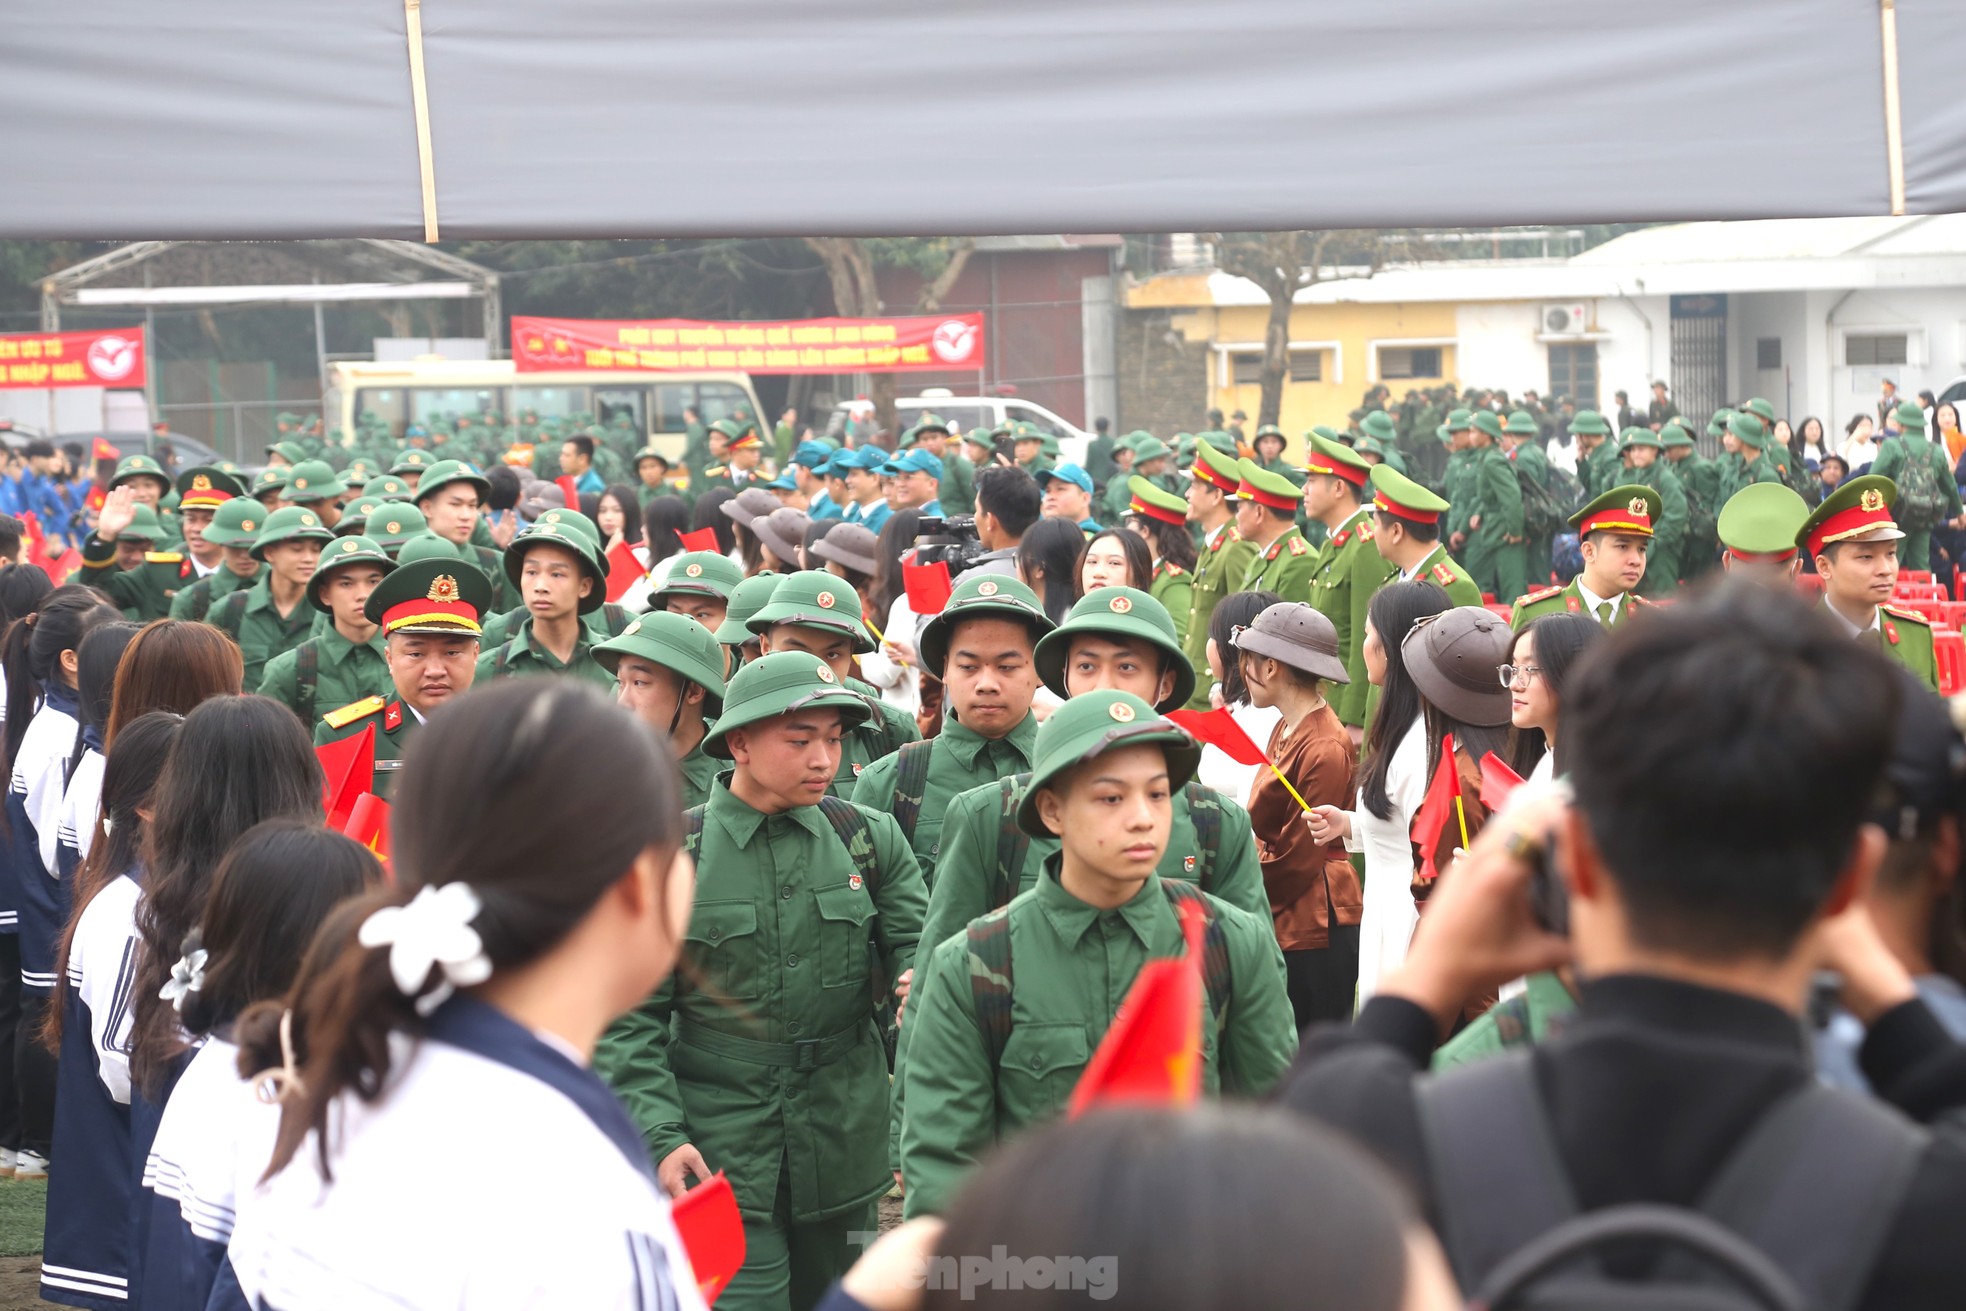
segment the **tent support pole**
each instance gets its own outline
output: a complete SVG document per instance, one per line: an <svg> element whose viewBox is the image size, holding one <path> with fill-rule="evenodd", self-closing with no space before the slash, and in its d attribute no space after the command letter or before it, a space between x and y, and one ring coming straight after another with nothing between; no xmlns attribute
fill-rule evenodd
<svg viewBox="0 0 1966 1311"><path fill-rule="evenodd" d="M421 189L421 200L426 244L439 241L436 192L429 119L420 10L421 0L405 0L406 28Z"/></svg>
<svg viewBox="0 0 1966 1311"><path fill-rule="evenodd" d="M1896 14L1896 0L1880 0L1886 144L1891 212L1893 216L1904 216L1906 209Z"/></svg>

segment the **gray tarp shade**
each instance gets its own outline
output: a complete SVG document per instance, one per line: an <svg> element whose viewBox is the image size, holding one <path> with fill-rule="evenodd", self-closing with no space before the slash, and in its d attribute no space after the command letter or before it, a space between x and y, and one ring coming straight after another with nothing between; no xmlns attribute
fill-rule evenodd
<svg viewBox="0 0 1966 1311"><path fill-rule="evenodd" d="M1879 0L866 0L429 0L422 10L441 236L480 237L1209 230L1880 214L1889 212ZM402 0L0 0L0 236L117 238L421 236L423 225ZM1898 0L1907 200L1910 212L1966 210L1966 2Z"/></svg>

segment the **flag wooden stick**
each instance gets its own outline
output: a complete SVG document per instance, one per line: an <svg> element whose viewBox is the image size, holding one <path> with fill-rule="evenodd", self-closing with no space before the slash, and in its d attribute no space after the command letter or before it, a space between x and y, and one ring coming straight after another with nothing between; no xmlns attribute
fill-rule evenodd
<svg viewBox="0 0 1966 1311"><path fill-rule="evenodd" d="M1264 762L1279 782L1283 785L1305 814L1313 814L1313 809L1298 792L1275 763L1271 762L1266 758ZM1465 835L1465 821L1462 828Z"/></svg>
<svg viewBox="0 0 1966 1311"><path fill-rule="evenodd" d="M879 643L883 646L887 646L887 639L872 619L867 617L863 613L863 622ZM910 662L896 655L889 656L902 666L909 666Z"/></svg>
<svg viewBox="0 0 1966 1311"><path fill-rule="evenodd" d="M1461 841L1461 850L1466 851L1470 844L1463 797L1457 792L1455 796L1455 805Z"/></svg>

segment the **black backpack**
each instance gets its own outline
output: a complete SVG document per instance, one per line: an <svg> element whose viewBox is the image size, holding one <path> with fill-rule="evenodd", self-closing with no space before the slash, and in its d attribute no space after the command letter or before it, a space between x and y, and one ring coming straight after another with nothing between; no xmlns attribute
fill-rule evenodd
<svg viewBox="0 0 1966 1311"><path fill-rule="evenodd" d="M1519 1051L1416 1082L1416 1097L1443 1244L1469 1304L1491 1311L1849 1311L1857 1306L1928 1141L1927 1133L1886 1106L1810 1083L1765 1114L1717 1172L1695 1209L1646 1204L1620 1205L1582 1214L1574 1197L1534 1075L1532 1052ZM1642 1280L1613 1279L1595 1255L1614 1243L1629 1251L1633 1242L1649 1243L1660 1253Z"/></svg>
<svg viewBox="0 0 1966 1311"><path fill-rule="evenodd" d="M1544 482L1539 485L1517 466L1517 474L1522 496L1525 529L1532 538L1542 538L1560 532L1586 499L1583 488L1576 477L1563 469L1552 466L1547 469Z"/></svg>

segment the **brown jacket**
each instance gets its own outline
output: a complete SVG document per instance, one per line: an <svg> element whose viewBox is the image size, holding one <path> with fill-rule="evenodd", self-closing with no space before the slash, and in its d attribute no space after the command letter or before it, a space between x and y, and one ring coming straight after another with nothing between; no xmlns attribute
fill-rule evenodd
<svg viewBox="0 0 1966 1311"><path fill-rule="evenodd" d="M1362 888L1342 842L1321 845L1313 841L1301 808L1275 776L1264 768L1251 789L1248 807L1279 944L1285 952L1328 948L1331 925L1358 925L1362 914ZM1309 805L1349 806L1352 799L1357 752L1336 713L1325 704L1294 727L1278 724L1266 752Z"/></svg>

